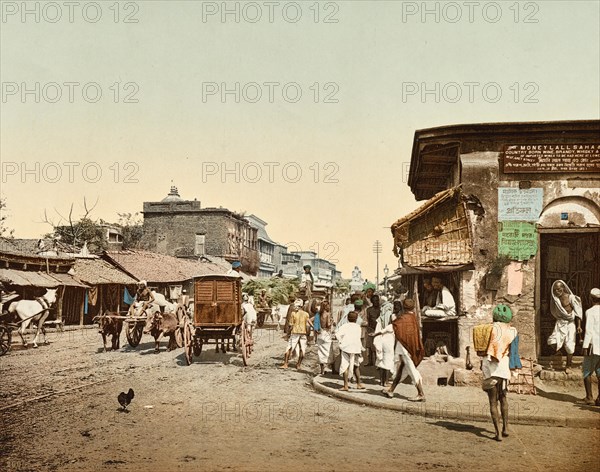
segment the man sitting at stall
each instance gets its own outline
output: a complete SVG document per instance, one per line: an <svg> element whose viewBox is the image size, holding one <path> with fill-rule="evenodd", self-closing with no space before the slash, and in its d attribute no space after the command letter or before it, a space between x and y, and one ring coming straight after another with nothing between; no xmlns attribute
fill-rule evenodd
<svg viewBox="0 0 600 472"><path fill-rule="evenodd" d="M438 292L435 306L423 310L424 316L435 318L444 318L454 316L456 316L456 306L454 298L449 289L443 284L441 279L437 277L432 277L432 288Z"/></svg>
<svg viewBox="0 0 600 472"><path fill-rule="evenodd" d="M434 290L431 282L431 278L424 278L423 281L423 291L421 295L421 306L423 311L433 308L436 304L437 298L438 293Z"/></svg>

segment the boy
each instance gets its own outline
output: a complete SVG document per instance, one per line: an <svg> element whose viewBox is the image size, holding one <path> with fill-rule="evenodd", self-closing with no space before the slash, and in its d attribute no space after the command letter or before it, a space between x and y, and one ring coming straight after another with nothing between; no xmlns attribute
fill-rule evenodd
<svg viewBox="0 0 600 472"><path fill-rule="evenodd" d="M358 314L355 310L348 314L348 322L339 328L336 333L342 356L341 361L340 372L344 378L344 387L340 390L348 391L349 372L353 371L356 378L358 389L363 389L360 376L360 365L363 360L362 353L363 348L361 340L361 326L357 324Z"/></svg>

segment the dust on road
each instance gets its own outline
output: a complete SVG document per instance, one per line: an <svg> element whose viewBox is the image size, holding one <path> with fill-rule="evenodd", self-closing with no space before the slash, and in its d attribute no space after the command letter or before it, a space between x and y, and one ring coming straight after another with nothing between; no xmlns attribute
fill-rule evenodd
<svg viewBox="0 0 600 472"><path fill-rule="evenodd" d="M257 330L257 344L249 367L243 367L241 358L237 353L215 354L210 345L191 366L186 366L182 348L168 353L163 341L160 354L154 354L152 337L146 336L135 350L126 345L116 352L101 352L101 338L94 329L51 334L52 344L35 349L12 351L0 359L0 470L130 471L217 470L315 470L482 470L541 471L545 469L597 470L600 432L513 425L513 435L500 444L492 441L492 424L470 424L424 418L342 402L313 392L310 380L316 370L316 348L311 346L302 371L279 369L286 344L275 330ZM136 394L128 413L120 411L116 395L132 387Z"/></svg>

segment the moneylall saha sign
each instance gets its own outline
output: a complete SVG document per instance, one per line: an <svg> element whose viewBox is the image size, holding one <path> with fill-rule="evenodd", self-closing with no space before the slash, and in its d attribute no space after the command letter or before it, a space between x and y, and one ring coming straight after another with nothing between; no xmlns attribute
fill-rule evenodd
<svg viewBox="0 0 600 472"><path fill-rule="evenodd" d="M527 144L505 145L503 151L503 173L600 173L600 143L594 144Z"/></svg>

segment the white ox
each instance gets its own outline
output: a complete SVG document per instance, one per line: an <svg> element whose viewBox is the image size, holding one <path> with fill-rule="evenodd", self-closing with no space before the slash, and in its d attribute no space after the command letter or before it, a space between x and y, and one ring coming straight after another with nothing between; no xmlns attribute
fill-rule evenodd
<svg viewBox="0 0 600 472"><path fill-rule="evenodd" d="M45 294L40 298L33 300L20 300L9 305L8 313L16 313L21 320L21 326L17 331L21 338L24 346L27 346L24 336L24 332L32 321L36 321L37 328L33 343L34 348L38 347L37 343L40 331L41 330L44 337L44 343L47 344L45 332L43 329L43 324L50 314L50 310L56 301L57 297L57 289L47 289Z"/></svg>

